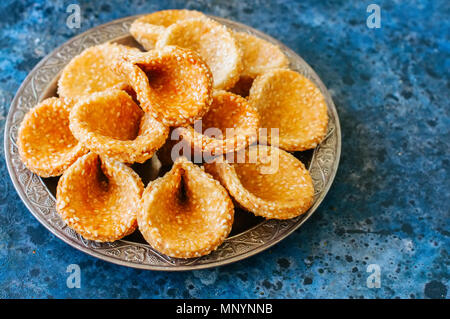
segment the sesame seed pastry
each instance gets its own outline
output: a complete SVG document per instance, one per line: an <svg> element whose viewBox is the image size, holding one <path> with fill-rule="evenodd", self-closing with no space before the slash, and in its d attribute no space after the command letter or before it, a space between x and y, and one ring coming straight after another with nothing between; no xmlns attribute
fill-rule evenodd
<svg viewBox="0 0 450 319"><path fill-rule="evenodd" d="M216 249L225 239L231 231L234 215L234 208L231 200L226 190L215 180L200 167L190 162L185 157L181 157L175 161L171 170L162 177L150 183L145 190L142 199L142 209L138 215L138 221L139 229L151 246L168 256L180 258L189 258L203 256Z"/></svg>
<svg viewBox="0 0 450 319"><path fill-rule="evenodd" d="M242 55L243 69L241 75L242 76L253 78L275 68L285 68L289 66L289 61L279 47L267 41L250 34L243 32L235 32L234 35L238 41L242 50Z"/></svg>
<svg viewBox="0 0 450 319"><path fill-rule="evenodd" d="M111 62L116 59L124 55L134 54L140 52L138 49L117 44L106 43L85 49L82 53L73 58L64 68L58 83L58 95L64 97L77 98L90 95L91 93L98 92L111 88L117 88L122 89L126 87L126 82L118 75L111 70Z"/></svg>
<svg viewBox="0 0 450 319"><path fill-rule="evenodd" d="M114 159L121 162L130 163L138 162L142 163L151 158L158 148L162 146L167 138L170 129L145 113L141 109L125 91L114 89L110 89L105 91L92 94L91 96L78 102L70 112L70 128L76 138L87 148L97 154Z"/></svg>
<svg viewBox="0 0 450 319"><path fill-rule="evenodd" d="M287 219L296 217L304 213L311 207L314 197L314 189L311 177L303 163L287 152L272 146L259 145L250 147L245 152L245 161L231 164L222 159L205 165L205 170L221 182L231 195L242 207L256 215L271 219Z"/></svg>
<svg viewBox="0 0 450 319"><path fill-rule="evenodd" d="M158 38L165 30L169 26L179 21L195 18L207 17L202 13L194 10L187 10L184 9L180 10L167 10L159 11L146 15L135 20L130 27L130 34L141 44L144 49L149 50L154 49Z"/></svg>
<svg viewBox="0 0 450 319"><path fill-rule="evenodd" d="M45 177L58 176L78 158L89 151L81 145L72 134L69 128L69 113L74 103L69 99L59 98L54 97L46 99L27 112L19 127L17 142L19 154L22 161L28 169L40 176Z"/></svg>
<svg viewBox="0 0 450 319"><path fill-rule="evenodd" d="M115 61L113 68L117 73L124 77L135 92L142 109L147 112L167 126L179 126L193 123L197 119L201 117L208 109L211 103L212 75L209 69L200 56L192 51L172 46L168 46L163 48L157 49L120 59Z"/></svg>
<svg viewBox="0 0 450 319"><path fill-rule="evenodd" d="M209 67L213 75L215 89L228 89L234 86L237 81L242 70L242 53L238 43L231 31L224 26L208 18L201 19L192 19L180 21L168 27L158 39L157 43L157 47L163 47L169 45L174 45L195 51L202 57Z"/></svg>
<svg viewBox="0 0 450 319"><path fill-rule="evenodd" d="M250 89L255 78L259 75L276 68L287 68L289 64L289 61L279 47L267 41L250 34L243 32L235 32L234 35L238 41L242 51L242 58L243 68L238 81L229 91L245 97L248 97Z"/></svg>
<svg viewBox="0 0 450 319"><path fill-rule="evenodd" d="M270 144L272 137L270 128L279 128L279 147L288 151L302 151L314 148L322 141L326 134L328 121L327 108L324 97L317 86L304 76L294 71L285 69L275 69L257 77L252 85L248 99L250 104L258 110L261 122L260 124L262 128L268 128L268 141Z"/></svg>
<svg viewBox="0 0 450 319"><path fill-rule="evenodd" d="M190 143L195 151L202 151L212 156L221 155L226 153L238 151L255 142L256 142L259 125L259 117L257 111L248 102L245 98L222 90L213 92L213 101L209 111L201 118L201 132L196 125L180 129L182 137Z"/></svg>
<svg viewBox="0 0 450 319"><path fill-rule="evenodd" d="M68 226L87 239L102 242L110 242L118 240L131 233L137 228L136 214L140 209L140 200L144 187L139 177L131 168L124 164L107 158L102 158L91 152L77 160L73 165L66 170L57 185L56 208L62 219L66 222Z"/></svg>

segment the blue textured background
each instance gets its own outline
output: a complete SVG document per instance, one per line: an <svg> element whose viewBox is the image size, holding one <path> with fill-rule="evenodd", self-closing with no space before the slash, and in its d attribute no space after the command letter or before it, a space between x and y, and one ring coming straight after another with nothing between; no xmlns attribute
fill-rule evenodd
<svg viewBox="0 0 450 319"><path fill-rule="evenodd" d="M215 269L181 273L148 272L126 268L101 261L77 251L50 234L27 210L14 190L5 166L4 157L0 161L0 298L80 298L192 297L359 298L449 298L449 177L450 155L449 79L450 59L449 29L450 11L448 1L325 1L138 1L105 0L92 2L71 1L2 1L0 5L0 127L2 131L11 100L26 75L41 58L73 36L100 24L122 17L163 9L185 7L243 22L276 37L301 55L317 72L331 92L341 118L343 145L340 169L328 196L311 219L291 236L269 250L247 260ZM366 6L373 2L381 6L381 29L369 29L366 25ZM82 11L81 29L69 29L65 24L69 3L79 3ZM66 267L70 264L80 264L82 274L81 289L68 289ZM378 264L381 268L381 289L369 289L366 285L368 264Z"/></svg>

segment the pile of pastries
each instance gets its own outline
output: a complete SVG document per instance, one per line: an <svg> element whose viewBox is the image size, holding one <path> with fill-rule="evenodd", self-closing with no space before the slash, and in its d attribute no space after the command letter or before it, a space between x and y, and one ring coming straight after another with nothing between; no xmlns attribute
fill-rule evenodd
<svg viewBox="0 0 450 319"><path fill-rule="evenodd" d="M289 68L289 61L278 47L254 35L233 31L200 12L185 10L165 10L140 17L130 26L130 32L143 49L112 43L90 47L71 60L63 70L58 83L58 96L43 100L25 115L18 132L18 146L21 159L28 169L42 177L61 176L58 182L56 209L66 224L88 240L110 242L123 238L138 229L153 248L171 257L190 258L205 255L217 248L229 234L233 225L235 206L239 206L253 214L267 218L286 219L301 215L311 207L314 199L314 188L310 174L303 164L289 152L314 149L326 136L328 117L324 97L314 83ZM132 163L145 163L156 158L166 170L145 186L140 177L132 168Z"/></svg>

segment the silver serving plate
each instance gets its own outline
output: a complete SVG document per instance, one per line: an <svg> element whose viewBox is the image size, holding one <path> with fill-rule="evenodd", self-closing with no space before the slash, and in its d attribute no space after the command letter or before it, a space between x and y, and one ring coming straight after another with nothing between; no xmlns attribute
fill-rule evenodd
<svg viewBox="0 0 450 319"><path fill-rule="evenodd" d="M278 45L289 59L291 68L303 74L317 85L325 97L328 108L329 121L327 137L315 150L295 154L309 169L315 186L315 198L313 206L304 215L288 220L265 220L243 211L236 211L232 233L217 250L206 256L189 259L172 258L159 253L147 244L138 231L124 239L109 243L99 243L85 239L72 230L62 221L55 208L55 191L58 178L43 179L29 171L22 163L19 157L16 141L19 126L26 112L44 98L56 95L56 83L62 69L72 58L88 47L109 41L138 46L128 32L130 25L138 16L121 19L96 27L71 39L45 57L29 74L20 87L11 105L5 127L4 149L8 170L16 190L26 206L42 225L66 243L92 256L117 264L136 268L152 270L177 271L208 268L227 264L250 257L274 245L297 229L312 215L324 198L332 183L338 167L341 148L341 134L338 116L330 94L316 73L302 58L283 44L261 32L239 23L221 18L211 17L233 30L248 32Z"/></svg>

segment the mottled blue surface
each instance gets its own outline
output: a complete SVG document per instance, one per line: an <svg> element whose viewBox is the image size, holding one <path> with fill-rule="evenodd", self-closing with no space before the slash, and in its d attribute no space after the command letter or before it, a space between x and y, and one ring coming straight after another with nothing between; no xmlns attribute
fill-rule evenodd
<svg viewBox="0 0 450 319"><path fill-rule="evenodd" d="M70 29L65 26L67 5L77 1L51 2L45 1L2 1L0 5L0 126L2 130L10 103L20 84L35 64L48 53L71 37L97 25L119 18L161 9L186 7L240 21L274 36L299 53L317 72L331 92L341 118L343 147L339 172L327 198L308 222L283 242L256 256L234 264L215 269L181 273L150 272L121 267L98 260L74 249L52 235L29 213L16 194L5 167L4 157L0 161L0 298L150 298L184 297L207 298L221 297L328 298L449 298L449 182L450 150L449 81L450 58L449 29L450 12L448 1L285 1L123 1L113 0L81 2L82 18L81 29ZM366 6L372 2L381 6L381 29L369 29L366 25ZM80 264L82 276L80 289L68 289L66 267L70 264ZM381 269L381 289L366 287L368 264L378 264Z"/></svg>

